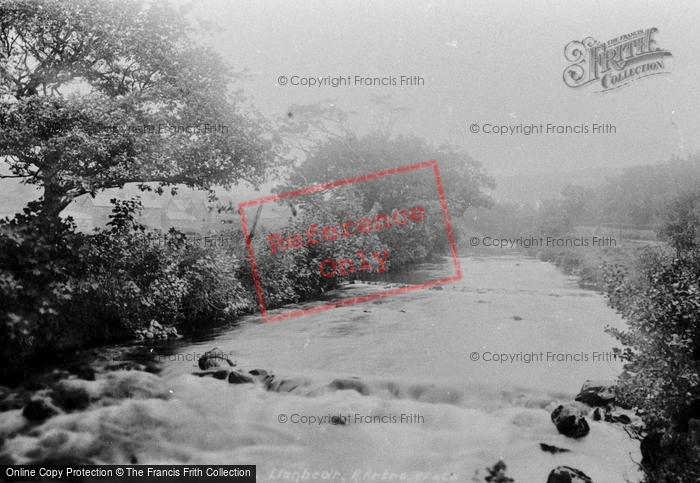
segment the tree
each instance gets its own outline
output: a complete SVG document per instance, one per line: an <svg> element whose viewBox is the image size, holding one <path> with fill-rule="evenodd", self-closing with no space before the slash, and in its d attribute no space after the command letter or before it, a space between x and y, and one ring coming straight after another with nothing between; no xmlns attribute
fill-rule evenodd
<svg viewBox="0 0 700 483"><path fill-rule="evenodd" d="M211 191L214 186L229 188L242 180L259 183L266 172L280 162L281 145L273 134L267 134L264 123L256 114L241 112L245 98L228 90L236 75L211 48L202 43L197 29L188 21L184 10L176 10L164 1L129 0L96 2L89 0L7 0L0 4L0 156L10 169L0 174L44 189L40 210L42 215L55 218L75 197L136 181L142 189L151 189L144 183L157 182L157 189L178 184Z"/></svg>
<svg viewBox="0 0 700 483"><path fill-rule="evenodd" d="M671 246L676 249L676 253L679 258L685 255L686 253L698 248L700 236L700 188L696 187L694 189L674 194L665 205L665 220L660 231L660 235L668 240Z"/></svg>
<svg viewBox="0 0 700 483"><path fill-rule="evenodd" d="M489 206L491 201L489 195L483 192L482 188L494 188L495 184L492 178L484 173L480 164L453 146L446 145L436 148L414 135L390 137L382 133L374 132L363 137L352 135L330 138L314 147L306 160L292 171L288 181L279 190L297 189L316 184L374 173L381 170L399 167L433 159L437 160L450 213L454 216L460 216L469 207ZM407 207L404 205L427 199L437 199L433 175L419 172L414 172L395 176L387 176L374 181L354 185L361 193L366 213L377 203L385 210Z"/></svg>
<svg viewBox="0 0 700 483"><path fill-rule="evenodd" d="M470 207L490 207L491 199L482 189L495 187L494 181L482 171L481 165L453 146L446 145L436 148L425 141L413 135L391 136L385 131L378 130L360 138L351 131L332 136L308 149L306 160L292 170L286 183L275 190L279 192L308 187L312 185L359 176L368 175L381 171L435 159L439 168L449 214L454 218L461 216ZM415 206L422 206L429 214L426 221L416 226L411 225L383 231L379 235L380 240L389 246L394 266L422 260L433 254L443 253L449 248L449 241L440 203L433 170L420 169L389 175L356 183L350 185L362 202L362 213L379 212L389 214L396 210L407 210Z"/></svg>

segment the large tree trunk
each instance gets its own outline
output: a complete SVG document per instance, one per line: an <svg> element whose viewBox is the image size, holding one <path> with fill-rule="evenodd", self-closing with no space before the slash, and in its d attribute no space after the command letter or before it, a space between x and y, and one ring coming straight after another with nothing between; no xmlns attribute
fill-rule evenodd
<svg viewBox="0 0 700 483"><path fill-rule="evenodd" d="M66 190L62 187L50 184L46 184L44 190L44 195L40 202L40 213L43 217L58 219L60 213L72 202L75 197L68 194Z"/></svg>

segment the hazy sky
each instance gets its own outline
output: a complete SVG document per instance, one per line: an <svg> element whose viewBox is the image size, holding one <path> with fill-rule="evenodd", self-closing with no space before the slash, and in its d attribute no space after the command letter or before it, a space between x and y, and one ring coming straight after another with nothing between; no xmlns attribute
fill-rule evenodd
<svg viewBox="0 0 700 483"><path fill-rule="evenodd" d="M700 149L700 27L700 1L607 2L517 1L371 1L197 0L193 13L218 22L224 29L214 37L214 44L236 69L247 69L251 76L239 84L261 112L273 118L284 114L290 105L324 101L358 113L353 119L362 130L374 126L376 106L370 101L377 96L391 95L395 106L411 109L400 113L394 132L410 132L437 143L446 141L461 146L493 174L503 176L592 167L649 164ZM668 74L645 78L613 92L597 93L599 85L575 89L567 87L561 77L568 64L563 49L570 41L591 37L602 42L654 26L656 46L671 52L664 60ZM502 135L469 132L473 123L516 126L522 124L586 125L611 123L616 129L616 134L576 134ZM358 76L371 77L422 76L424 86L372 86L309 87L278 84L278 77Z"/></svg>

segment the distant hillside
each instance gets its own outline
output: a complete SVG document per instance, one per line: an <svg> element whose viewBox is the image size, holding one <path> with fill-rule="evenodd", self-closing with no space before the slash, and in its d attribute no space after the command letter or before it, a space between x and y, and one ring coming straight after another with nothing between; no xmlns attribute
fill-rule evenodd
<svg viewBox="0 0 700 483"><path fill-rule="evenodd" d="M500 202L523 203L529 204L558 196L562 188L568 185L580 185L588 187L595 187L604 184L606 179L620 175L624 168L602 167L568 171L555 171L540 173L496 177L497 188L491 193L495 200Z"/></svg>

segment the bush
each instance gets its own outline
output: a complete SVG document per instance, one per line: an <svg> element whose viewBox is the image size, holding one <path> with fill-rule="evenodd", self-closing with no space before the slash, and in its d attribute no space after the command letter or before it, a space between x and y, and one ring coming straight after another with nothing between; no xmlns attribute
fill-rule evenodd
<svg viewBox="0 0 700 483"><path fill-rule="evenodd" d="M618 389L620 403L636 409L646 423L648 433L642 444L643 464L651 481L672 482L696 481L700 476L700 438L700 299L700 252L695 250L683 258L670 260L665 252L648 248L643 251L638 263L638 273L633 274L614 266L605 268L605 279L610 305L618 310L627 321L629 329L625 331L609 328L609 332L626 347L616 351L626 362L625 369L633 375L630 379L620 381Z"/></svg>
<svg viewBox="0 0 700 483"><path fill-rule="evenodd" d="M113 200L115 208L107 230L91 236L75 233L71 222L46 220L30 208L13 220L0 223L0 329L5 376L22 367L27 359L42 352L51 354L91 344L102 343L132 337L134 330L147 326L153 320L181 327L185 324L191 327L200 322L230 320L257 308L257 301L239 278L239 258L224 250L193 245L177 232L148 232L134 221L134 213L140 206L139 202Z"/></svg>
<svg viewBox="0 0 700 483"><path fill-rule="evenodd" d="M324 194L320 193L306 195L300 207L300 212L280 234L285 239L293 233L304 234L310 225L317 225L318 233L314 235L319 243L308 245L304 243L299 248L271 253L267 233L253 238L256 263L266 303L278 305L307 299L338 286L341 282L361 277L362 273L358 271L359 251L364 252L368 262L372 260L371 253L375 252L380 253L388 247L381 242L376 231L345 237L339 236L333 241L323 240L320 233L323 227L332 225L336 227L345 222L358 220L366 216L373 216L374 212L367 214L363 213L361 197L350 187L341 187ZM338 274L328 277L321 275L321 263L328 259L333 260L350 259L353 263L354 273ZM385 266L388 270L393 261L391 252ZM330 273L328 266L323 271ZM378 268L376 261L373 269Z"/></svg>
<svg viewBox="0 0 700 483"><path fill-rule="evenodd" d="M78 289L77 281L84 268L80 258L80 251L83 244L83 236L74 233L72 224L63 221L42 219L37 214L37 204L30 204L24 211L13 219L0 222L0 335L3 369L5 377L20 366L24 357L49 344L60 348L71 344L63 335L67 329L63 309L73 298Z"/></svg>

